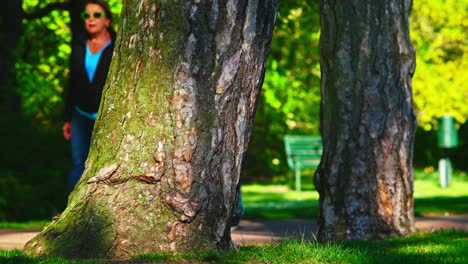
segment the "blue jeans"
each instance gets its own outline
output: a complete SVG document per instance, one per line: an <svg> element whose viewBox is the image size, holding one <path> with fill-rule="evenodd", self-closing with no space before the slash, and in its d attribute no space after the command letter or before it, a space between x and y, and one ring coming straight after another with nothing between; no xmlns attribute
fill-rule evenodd
<svg viewBox="0 0 468 264"><path fill-rule="evenodd" d="M72 116L71 125L71 131L72 135L71 140L71 148L73 168L70 174L68 185L68 194L71 192L83 173L84 169L85 162L87 158L90 146L91 138L94 125L95 121L78 113L74 111Z"/></svg>
<svg viewBox="0 0 468 264"><path fill-rule="evenodd" d="M238 186L238 196L235 214L232 217L231 222L231 226L238 226L242 217L243 217L244 213L244 209L242 197L242 193L240 187L240 183Z"/></svg>

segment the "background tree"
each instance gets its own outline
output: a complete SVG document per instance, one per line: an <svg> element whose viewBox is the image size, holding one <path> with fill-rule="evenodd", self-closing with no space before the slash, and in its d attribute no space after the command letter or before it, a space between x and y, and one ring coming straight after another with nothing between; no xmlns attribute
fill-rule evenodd
<svg viewBox="0 0 468 264"><path fill-rule="evenodd" d="M19 51L17 47L24 32L23 23L22 19L35 19L44 17L53 10L68 10L72 13L77 13L77 3L81 1L65 2L52 2L36 8L34 12L28 13L23 9L24 0L13 0L5 3L0 14L0 26L1 30L0 37L2 44L0 47L0 51L3 59L0 63L2 75L0 75L0 105L6 110L12 110L17 113L22 109L20 100L21 98L19 91L17 89L18 84L16 82L18 76L15 74L16 70L15 66Z"/></svg>
<svg viewBox="0 0 468 264"><path fill-rule="evenodd" d="M428 2L415 1L410 20L411 31L411 37L415 46L418 66L413 79L414 97L419 129L416 136L415 149L415 166L425 166L429 170L435 168L442 154L437 145L437 133L439 118L445 114L454 115L458 124L460 146L452 151L451 158L456 169L468 171L468 121L468 105L465 100L468 96L468 25L465 20L468 15L468 1L464 0L456 1L446 1L436 0Z"/></svg>
<svg viewBox="0 0 468 264"><path fill-rule="evenodd" d="M21 15L21 1L18 0L6 1L0 11L0 58L1 56L0 65L0 110L4 111L7 110L20 111L19 97L15 89L16 83L16 78L14 72L14 51L20 38L22 32Z"/></svg>
<svg viewBox="0 0 468 264"><path fill-rule="evenodd" d="M151 0L143 1L129 0L124 3L115 54L105 88L86 169L70 199L69 205L57 221L46 227L42 233L28 243L25 250L30 254L61 255L71 257L128 257L134 254L162 251L184 251L205 248L227 248L231 247L230 222L236 199L236 189L248 143L257 100L263 80L266 60L276 15L276 1L241 1L189 3L183 0L166 2Z"/></svg>
<svg viewBox="0 0 468 264"><path fill-rule="evenodd" d="M320 240L373 239L391 236L404 235L414 231L412 151L416 124L413 109L411 79L415 68L414 49L409 38L409 26L408 21L412 1L339 1L321 0L321 37L320 41L322 80L321 130L324 144L324 151L321 163L315 175L315 185L320 195L318 222Z"/></svg>
<svg viewBox="0 0 468 264"><path fill-rule="evenodd" d="M285 177L277 177L287 173L286 158L282 141L284 135L289 133L308 134L319 134L319 118L320 92L319 85L320 75L318 42L320 26L319 19L319 1L292 0L279 2L278 20L276 25L266 72L264 86L259 101L258 111L256 112L255 123L246 163L246 176L242 181L255 182L271 182L275 178L283 182Z"/></svg>
<svg viewBox="0 0 468 264"><path fill-rule="evenodd" d="M459 124L465 123L468 117L468 106L465 101L468 96L468 40L467 36L468 26L466 19L468 15L468 1L446 1L436 0L426 3L415 1L414 6L414 11L411 17L411 36L417 51L418 69L415 74L413 83L415 103L419 125L428 131L437 128L438 118L445 114L450 114L454 116Z"/></svg>
<svg viewBox="0 0 468 264"><path fill-rule="evenodd" d="M247 160L246 181L269 181L287 173L283 146L280 142L285 133L318 134L320 90L319 86L320 72L318 55L319 21L319 1L292 0L280 2L278 22L273 39L264 88L260 101L261 106L257 112L254 130ZM414 98L419 130L416 137L415 160L417 166L437 166L440 154L437 145L436 133L439 116L449 113L455 116L460 127L460 147L454 151L454 164L457 169L468 170L467 156L468 142L463 139L468 138L467 106L464 99L468 97L467 66L466 51L468 47L466 42L468 38L465 20L468 10L468 1L447 1L438 0L426 2L416 1L410 17L411 36L417 53L418 68L413 78Z"/></svg>

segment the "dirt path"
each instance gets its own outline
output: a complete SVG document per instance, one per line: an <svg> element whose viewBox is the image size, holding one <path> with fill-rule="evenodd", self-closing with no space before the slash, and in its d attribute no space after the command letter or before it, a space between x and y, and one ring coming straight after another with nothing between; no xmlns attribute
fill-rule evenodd
<svg viewBox="0 0 468 264"><path fill-rule="evenodd" d="M287 237L312 239L316 230L316 225L314 220L294 219L292 220L269 221L253 220L242 220L240 225L232 233L232 238L235 243L239 245L253 245L280 241ZM468 230L468 214L461 216L436 216L420 217L416 218L416 227L418 230L431 231L441 229L447 229L451 228ZM12 230L4 229L0 231L0 249L8 250L17 249L22 249L25 243L36 235L41 230Z"/></svg>

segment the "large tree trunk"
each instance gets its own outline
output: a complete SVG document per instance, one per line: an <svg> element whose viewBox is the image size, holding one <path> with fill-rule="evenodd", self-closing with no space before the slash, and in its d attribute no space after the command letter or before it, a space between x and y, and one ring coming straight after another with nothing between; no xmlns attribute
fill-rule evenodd
<svg viewBox="0 0 468 264"><path fill-rule="evenodd" d="M318 223L319 229L319 239L323 241L353 239L372 239L384 237L404 235L414 231L412 154L415 126L415 116L412 104L411 80L415 67L414 50L409 38L408 19L411 7L412 0L398 1L343 1L321 0L321 59L322 79L321 132L323 137L324 151L321 163L315 175L315 184L320 194Z"/></svg>
<svg viewBox="0 0 468 264"><path fill-rule="evenodd" d="M225 249L231 247L230 219L234 211L237 185L248 143L257 99L263 80L266 59L276 15L276 0L262 1L189 1L127 0L124 4L115 53L104 92L85 172L71 196L67 208L60 217L26 245L25 252L35 255L60 255L68 257L101 257L126 258L136 254L163 251L187 251L205 248Z"/></svg>

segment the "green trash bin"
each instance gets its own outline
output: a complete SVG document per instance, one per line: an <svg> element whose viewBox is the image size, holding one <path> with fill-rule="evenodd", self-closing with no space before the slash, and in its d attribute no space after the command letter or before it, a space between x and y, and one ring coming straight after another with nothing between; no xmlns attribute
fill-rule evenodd
<svg viewBox="0 0 468 264"><path fill-rule="evenodd" d="M447 149L454 148L458 146L458 136L455 124L455 119L453 116L449 115L445 115L440 118L440 121L438 133L438 145L440 148Z"/></svg>
<svg viewBox="0 0 468 264"><path fill-rule="evenodd" d="M440 118L438 133L438 145L442 150L443 155L439 162L439 166L440 184L442 188L446 188L448 186L451 179L452 171L452 165L449 156L449 150L454 148L458 146L458 136L455 124L455 118L450 115L445 115Z"/></svg>

